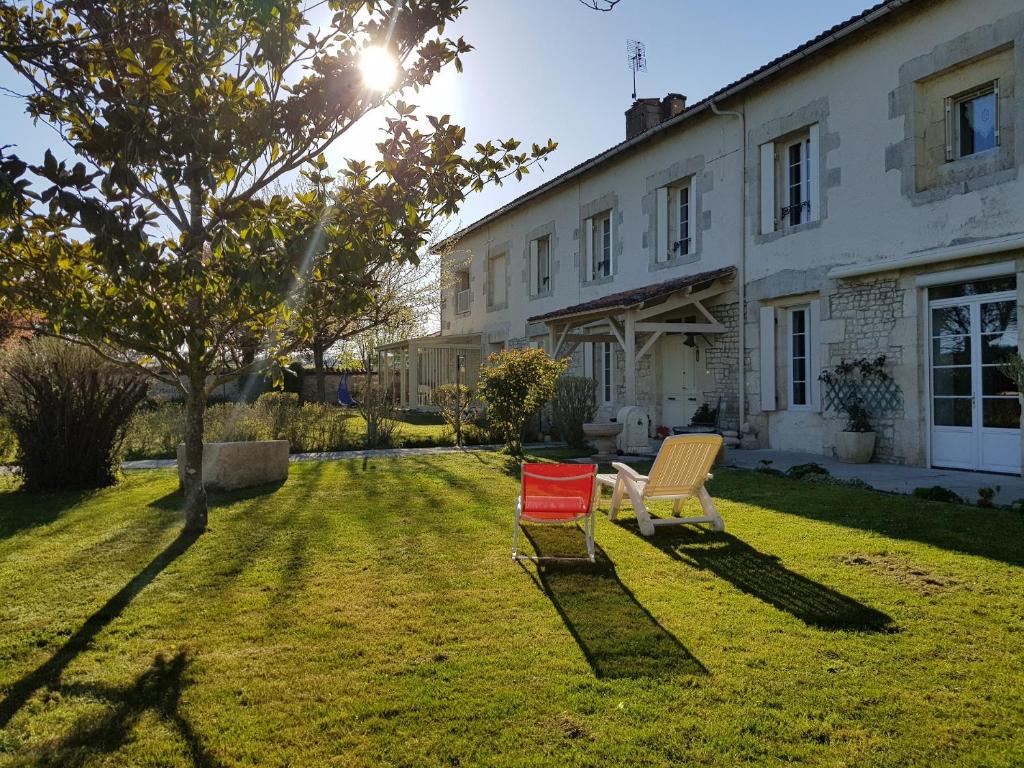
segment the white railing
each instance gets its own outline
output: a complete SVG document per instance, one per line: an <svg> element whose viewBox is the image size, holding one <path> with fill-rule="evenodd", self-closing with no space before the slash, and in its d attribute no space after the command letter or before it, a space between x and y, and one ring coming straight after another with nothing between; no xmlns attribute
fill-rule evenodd
<svg viewBox="0 0 1024 768"><path fill-rule="evenodd" d="M469 288L456 293L456 314L462 314L470 312L470 304L471 292Z"/></svg>

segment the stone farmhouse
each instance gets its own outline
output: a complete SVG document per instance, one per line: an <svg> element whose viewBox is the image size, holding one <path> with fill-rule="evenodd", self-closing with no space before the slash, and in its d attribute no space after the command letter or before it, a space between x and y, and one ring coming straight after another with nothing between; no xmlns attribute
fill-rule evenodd
<svg viewBox="0 0 1024 768"><path fill-rule="evenodd" d="M899 392L879 415L875 461L1021 473L1021 405L1015 386L996 366L1019 347L1017 318L1024 290L1024 102L1016 93L1016 76L1024 72L1024 0L888 0L839 25L693 105L680 94L636 101L626 113L626 139L461 230L442 244L451 284L444 288L440 334L386 348L382 362L408 406L428 406L432 387L451 380L458 360L471 383L480 360L501 347L538 345L557 355L573 354L576 371L597 378L602 417L611 418L626 404L644 407L654 428L686 424L700 404L722 405L727 430L746 424L761 446L831 455L844 421L828 403L818 374L843 360L884 355Z"/></svg>

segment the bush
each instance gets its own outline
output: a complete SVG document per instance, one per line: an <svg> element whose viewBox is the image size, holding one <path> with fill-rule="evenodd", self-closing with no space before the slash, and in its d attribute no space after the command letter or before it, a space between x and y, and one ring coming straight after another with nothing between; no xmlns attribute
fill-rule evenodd
<svg viewBox="0 0 1024 768"><path fill-rule="evenodd" d="M297 393L276 391L261 394L257 399L255 405L257 418L263 422L269 431L270 439L289 439L287 434L289 425L294 422L299 408L299 397Z"/></svg>
<svg viewBox="0 0 1024 768"><path fill-rule="evenodd" d="M913 490L912 495L916 498L924 500L948 503L964 503L963 499L952 490L936 485L929 487L918 487Z"/></svg>
<svg viewBox="0 0 1024 768"><path fill-rule="evenodd" d="M13 464L17 459L17 440L5 417L0 416L0 465L5 464Z"/></svg>
<svg viewBox="0 0 1024 768"><path fill-rule="evenodd" d="M556 382L568 366L568 359L554 360L542 349L511 349L490 355L487 365L481 366L479 389L480 396L488 404L488 420L492 427L501 435L507 452L515 456L521 455L524 432L529 421L554 394Z"/></svg>
<svg viewBox="0 0 1024 768"><path fill-rule="evenodd" d="M466 385L445 384L435 388L432 395L434 404L439 408L440 415L447 426L452 429L455 436L455 444L460 445L465 444L465 427L471 423L473 414L476 408L475 393Z"/></svg>
<svg viewBox="0 0 1024 768"><path fill-rule="evenodd" d="M811 462L811 463L800 464L792 466L785 474L794 479L804 479L811 475L819 475L826 476L830 475L828 469L819 464Z"/></svg>
<svg viewBox="0 0 1024 768"><path fill-rule="evenodd" d="M395 436L398 426L398 409L392 393L388 388L377 386L367 388L362 399L358 404L358 408L366 422L366 434L365 443L367 448L389 447L393 445Z"/></svg>
<svg viewBox="0 0 1024 768"><path fill-rule="evenodd" d="M597 382L594 378L573 376L562 376L556 383L552 407L552 415L555 426L561 437L571 448L585 448L585 438L582 424L593 421L597 413Z"/></svg>
<svg viewBox="0 0 1024 768"><path fill-rule="evenodd" d="M18 441L18 454L26 490L86 489L107 486L115 482L120 452L131 417L145 398L149 383L142 375L107 361L87 348L52 339L35 339L16 348L5 361L0 402L0 412L9 424Z"/></svg>

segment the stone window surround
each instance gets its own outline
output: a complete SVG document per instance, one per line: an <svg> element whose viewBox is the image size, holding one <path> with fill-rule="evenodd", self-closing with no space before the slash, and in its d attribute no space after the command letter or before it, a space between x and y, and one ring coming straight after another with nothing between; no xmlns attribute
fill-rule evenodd
<svg viewBox="0 0 1024 768"><path fill-rule="evenodd" d="M889 93L889 120L903 119L904 133L902 140L887 147L885 154L885 171L900 171L902 193L915 207L1017 179L1018 173L1017 158L1024 157L1024 101L1017 96L1015 82L1011 109L1001 109L1000 123L1001 143L995 151L950 161L944 174L946 181L918 192L915 165L917 142L915 122L917 90L918 83L1012 46L1014 50L1015 79L1024 73L1024 46L1018 43L1024 35L1024 11L1003 18L990 25L977 28L936 46L928 53L904 63L899 70L899 86Z"/></svg>
<svg viewBox="0 0 1024 768"><path fill-rule="evenodd" d="M645 184L646 193L641 202L641 209L648 217L648 227L643 236L643 246L647 248L649 257L648 271L652 272L698 261L701 257L702 231L709 229L711 224L710 211L703 211L703 195L713 189L713 173L705 174L705 159L702 154L677 161L670 166L646 177ZM688 177L694 186L694 211L690 212L692 232L691 237L693 246L687 254L674 256L660 263L657 259L657 189L685 181Z"/></svg>
<svg viewBox="0 0 1024 768"><path fill-rule="evenodd" d="M484 262L485 266L484 279L484 291L487 312L494 312L507 309L511 287L510 270L511 241L504 241L496 244L488 244L486 258ZM505 301L500 304L491 304L491 292L489 283L490 277L490 266L491 260L504 255L505 261Z"/></svg>
<svg viewBox="0 0 1024 768"><path fill-rule="evenodd" d="M576 237L579 246L577 254L577 263L580 283L585 286L595 286L613 282L616 275L623 256L623 245L622 234L623 218L619 209L618 196L614 191L600 196L580 206L579 221ZM585 236L586 220L604 211L610 211L612 223L612 272L607 276L591 279L585 274L586 260L583 240Z"/></svg>
<svg viewBox="0 0 1024 768"><path fill-rule="evenodd" d="M755 244L766 244L797 233L821 227L828 216L828 190L841 185L841 168L827 165L828 154L840 146L840 135L828 131L828 119L830 112L828 96L813 101L785 115L749 129L747 140L747 177L749 181L746 192L748 217ZM819 213L815 220L794 226L785 227L766 234L761 234L760 220L761 194L760 146L769 142L775 142L815 124L819 124L819 142L818 153L819 177L816 181L819 201Z"/></svg>
<svg viewBox="0 0 1024 768"><path fill-rule="evenodd" d="M553 220L533 228L526 234L524 252L524 283L527 287L527 299L531 301L550 297L554 294L555 279L558 272L558 260L556 256L558 245L555 222ZM547 290L536 294L530 295L531 282L533 277L530 273L530 242L543 237L549 237L549 277Z"/></svg>

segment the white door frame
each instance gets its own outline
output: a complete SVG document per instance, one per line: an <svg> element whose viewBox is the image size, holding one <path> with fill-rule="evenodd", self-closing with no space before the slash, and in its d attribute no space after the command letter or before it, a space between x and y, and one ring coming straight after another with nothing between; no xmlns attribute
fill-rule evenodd
<svg viewBox="0 0 1024 768"><path fill-rule="evenodd" d="M973 471L1001 473L1006 474L1005 470L980 467L983 424L983 397L981 385L981 342L976 343L975 337L980 335L979 311L981 304L1003 301L1018 302L1017 290L1005 291L943 299L931 300L925 289L925 363L926 418L928 437L928 466L934 466L934 447L933 346L934 338L932 310L956 306L969 306L971 315L971 361L970 366L972 391L977 393L973 396L971 433L975 444L975 463L971 466L955 466L945 465L943 467ZM1022 474L1019 465L1015 474ZM961 428L967 434L967 428Z"/></svg>

